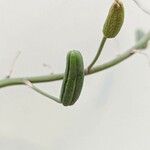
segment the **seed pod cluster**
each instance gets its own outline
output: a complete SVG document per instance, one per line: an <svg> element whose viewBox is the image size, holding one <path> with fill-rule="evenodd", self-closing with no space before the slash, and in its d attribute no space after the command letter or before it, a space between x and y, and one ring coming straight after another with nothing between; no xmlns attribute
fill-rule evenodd
<svg viewBox="0 0 150 150"><path fill-rule="evenodd" d="M66 106L70 106L74 104L76 102L80 95L82 89L84 78L84 68L83 59L81 53L78 51L74 50L69 52L68 51L66 63L66 68L64 77L62 86L61 91L60 99L63 105Z"/></svg>
<svg viewBox="0 0 150 150"><path fill-rule="evenodd" d="M124 8L123 4L120 0L116 0L112 5L110 9L103 28L103 33L106 38L114 38L119 32L123 24L124 20Z"/></svg>

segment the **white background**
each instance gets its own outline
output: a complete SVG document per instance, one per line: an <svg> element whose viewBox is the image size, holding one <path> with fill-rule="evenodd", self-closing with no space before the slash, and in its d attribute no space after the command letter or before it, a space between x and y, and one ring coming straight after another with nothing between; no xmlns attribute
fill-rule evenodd
<svg viewBox="0 0 150 150"><path fill-rule="evenodd" d="M150 150L150 144L150 67L145 56L138 54L120 64L103 72L87 77L85 81L83 90L79 100L73 107L64 107L36 93L27 87L23 86L9 87L0 90L0 150L85 150ZM86 67L95 55L96 51L99 46L100 39L102 38L102 31L103 24L112 0L0 0L0 77L4 78L9 71L13 59L19 50L22 52L17 62L13 77L20 76L46 75L52 73L63 72L65 68L65 59L67 51L74 49L80 50L84 57ZM101 58L98 62L99 64L107 61L134 45L134 33L137 28L143 28L145 32L149 30L150 24L150 17L139 9L132 0L123 0L126 11L125 24L116 39L108 40L102 54ZM44 90L58 97L62 81L37 85ZM141 0L146 7L150 9L150 4L148 0ZM49 64L50 68L43 67L43 63ZM147 50L146 53L150 55L150 51Z"/></svg>

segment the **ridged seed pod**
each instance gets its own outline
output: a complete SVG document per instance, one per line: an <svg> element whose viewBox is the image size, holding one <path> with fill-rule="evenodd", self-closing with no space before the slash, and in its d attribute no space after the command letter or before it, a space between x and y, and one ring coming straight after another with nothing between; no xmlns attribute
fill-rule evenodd
<svg viewBox="0 0 150 150"><path fill-rule="evenodd" d="M68 51L66 65L65 75L63 80L63 84L62 85L60 98L62 103L64 106L68 106L72 105L76 102L80 95L82 89L84 78L84 68L83 59L81 53L78 51L74 50L69 52Z"/></svg>
<svg viewBox="0 0 150 150"><path fill-rule="evenodd" d="M103 28L103 33L106 38L114 38L119 32L123 24L124 20L124 8L123 4L120 0L116 0L112 5L110 9Z"/></svg>

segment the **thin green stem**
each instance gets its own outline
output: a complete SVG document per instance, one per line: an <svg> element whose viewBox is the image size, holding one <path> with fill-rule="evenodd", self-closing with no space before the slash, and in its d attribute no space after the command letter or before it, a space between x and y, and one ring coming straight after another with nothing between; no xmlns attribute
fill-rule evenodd
<svg viewBox="0 0 150 150"><path fill-rule="evenodd" d="M85 75L90 75L104 70L112 67L120 63L131 56L137 52L133 51L136 49L139 49L143 44L148 43L148 42L150 39L150 32L148 32L144 37L131 48L125 52L121 54L117 57L101 65L96 66L92 68L91 69L88 73L85 68ZM48 75L42 76L30 77L14 78L4 79L0 80L0 88L6 87L9 86L13 86L18 85L25 84L24 81L27 80L33 83L38 83L49 82L61 80L63 79L64 75L65 74L62 73L58 74Z"/></svg>
<svg viewBox="0 0 150 150"><path fill-rule="evenodd" d="M53 100L58 103L61 103L60 99L57 98L43 91L35 86L29 81L25 80L24 83L24 84L28 86L38 93Z"/></svg>
<svg viewBox="0 0 150 150"><path fill-rule="evenodd" d="M103 37L98 50L96 55L90 64L87 68L87 72L90 72L90 70L94 65L98 59L102 51L105 44L107 38L105 37Z"/></svg>
<svg viewBox="0 0 150 150"><path fill-rule="evenodd" d="M134 0L133 0L138 7L144 12L149 15L150 15L150 10L147 9L142 6L139 2L140 1Z"/></svg>

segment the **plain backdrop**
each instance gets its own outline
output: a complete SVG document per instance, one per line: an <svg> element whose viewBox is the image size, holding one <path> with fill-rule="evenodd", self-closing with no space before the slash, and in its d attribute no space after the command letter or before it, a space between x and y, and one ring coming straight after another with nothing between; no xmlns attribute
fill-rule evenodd
<svg viewBox="0 0 150 150"><path fill-rule="evenodd" d="M145 55L137 54L131 58L112 68L96 74L86 77L82 93L79 99L75 105L71 107L64 107L42 96L25 86L17 86L4 88L0 89L0 150L85 150L150 150L150 82L150 67L149 60ZM109 8L114 0L0 0L0 77L5 78L9 71L14 58L19 50L22 53L17 61L12 77L30 76L45 75L53 73L63 72L65 68L66 53L70 50L74 49L79 50L83 54L85 66L87 66L95 55L102 37L102 28ZM114 39L108 40L100 58L97 63L98 64L105 62L115 57L135 44L135 29L142 28L146 33L150 28L150 17L139 9L132 0L123 0L126 13L124 25L118 36ZM55 96L59 96L62 81L49 83L37 84L37 86ZM140 0L141 4L146 8L150 8L150 2L147 0ZM150 56L150 51L146 49L145 53ZM50 67L44 67L43 64L48 64Z"/></svg>

